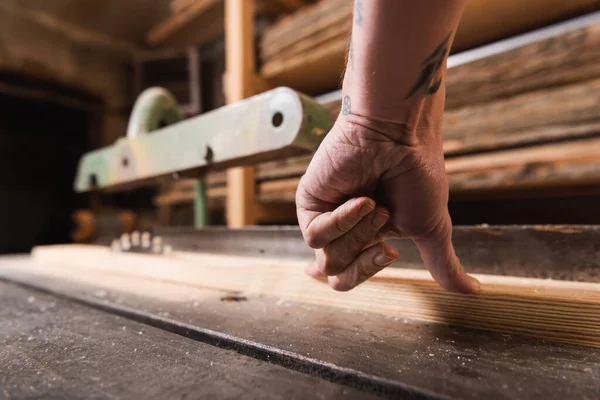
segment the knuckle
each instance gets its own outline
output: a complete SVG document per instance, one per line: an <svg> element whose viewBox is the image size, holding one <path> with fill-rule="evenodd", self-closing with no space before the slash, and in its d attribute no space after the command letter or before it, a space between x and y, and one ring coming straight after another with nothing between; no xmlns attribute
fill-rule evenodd
<svg viewBox="0 0 600 400"><path fill-rule="evenodd" d="M306 243L310 248L314 249L318 249L322 247L322 241L319 236L313 231L315 230L307 229L305 233L304 234L304 238Z"/></svg>
<svg viewBox="0 0 600 400"><path fill-rule="evenodd" d="M344 233L348 231L351 227L349 223L346 220L345 215L341 215L335 219L334 222L335 230L336 228L339 233Z"/></svg>
<svg viewBox="0 0 600 400"><path fill-rule="evenodd" d="M362 230L356 230L356 232L352 232L352 235L349 236L349 244L351 248L361 248L367 243L374 238L376 232L370 229Z"/></svg>

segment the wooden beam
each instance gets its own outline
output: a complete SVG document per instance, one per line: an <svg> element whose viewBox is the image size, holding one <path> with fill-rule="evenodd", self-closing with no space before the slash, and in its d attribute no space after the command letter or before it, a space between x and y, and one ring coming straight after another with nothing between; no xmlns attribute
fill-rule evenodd
<svg viewBox="0 0 600 400"><path fill-rule="evenodd" d="M141 282L151 281L179 285L183 288L192 286L239 292L248 295L266 296L319 305L323 304L355 311L373 312L394 317L407 317L554 340L600 347L600 284L486 275L476 275L481 283L481 291L474 295L458 295L447 292L434 282L427 271L388 267L363 284L349 292L335 292L326 284L306 276L304 270L310 260L297 261L241 256L229 256L194 253L173 252L166 256L116 253L104 247L79 245L36 247L33 252L33 263L23 267L21 271L74 280L100 282L108 276L136 279Z"/></svg>
<svg viewBox="0 0 600 400"><path fill-rule="evenodd" d="M174 14L151 29L146 36L146 41L149 45L156 46L165 46L179 48L184 48L200 44L200 43L214 39L224 31L224 0L196 0L181 8Z"/></svg>
<svg viewBox="0 0 600 400"><path fill-rule="evenodd" d="M302 7L307 4L302 0L263 0L263 2L268 3L273 3L281 6L290 11L296 10Z"/></svg>
<svg viewBox="0 0 600 400"><path fill-rule="evenodd" d="M292 17L283 19L268 29L261 40L262 75L280 85L287 85L311 94L320 94L337 86L345 60L350 29L348 22L351 18L352 2L337 0L325 0L300 11ZM499 2L494 0L474 0L468 2L454 41L452 52L458 52L544 26L555 21L582 14L600 8L596 0L575 0L568 2L561 0L533 0L527 3L517 0L512 0ZM498 79L500 87L519 74L519 68L502 68L494 63L486 64L486 68L503 77ZM598 53L596 49L586 47L585 54ZM523 72L541 67L532 65ZM571 52L567 52L569 58L565 62L575 57ZM555 47L559 48L566 43L557 42ZM523 57L530 58L532 53L524 53ZM554 50L541 48L540 53ZM472 93L477 96L470 88L464 93ZM571 68L582 68L573 63ZM318 76L310 73L319 70ZM557 61L548 59L550 63Z"/></svg>
<svg viewBox="0 0 600 400"><path fill-rule="evenodd" d="M225 0L226 52L226 69L227 83L225 87L227 104L232 104L252 95L255 83L254 70L255 66L254 25L255 0ZM227 171L227 179L228 191L226 203L226 219L229 227L238 228L256 223L254 212L255 202L255 180L253 168L234 168Z"/></svg>
<svg viewBox="0 0 600 400"><path fill-rule="evenodd" d="M451 193L460 193L492 191L500 191L510 189L556 189L600 184L600 138L589 138L570 142L554 143L524 148L452 158L446 161L446 169L448 176Z"/></svg>
<svg viewBox="0 0 600 400"><path fill-rule="evenodd" d="M444 151L447 156L486 150L499 150L503 148L546 143L552 141L588 137L600 133L600 108L596 106L600 101L600 78L573 84L547 88L506 98L500 98L496 100L445 111L443 131L444 139ZM339 114L340 102L336 101L325 105L333 116ZM464 67L457 67L458 71Z"/></svg>
<svg viewBox="0 0 600 400"><path fill-rule="evenodd" d="M126 59L130 58L133 53L139 49L134 43L114 38L99 32L94 31L79 27L65 22L48 13L29 7L21 6L17 6L15 2L7 1L2 1L0 4L0 9L5 12L20 16L45 28L64 35L72 42L84 45L103 48L121 56Z"/></svg>
<svg viewBox="0 0 600 400"><path fill-rule="evenodd" d="M495 101L446 111L444 115L444 148L446 153L452 153L500 148L510 146L544 142L597 133L593 129L573 129L586 125L596 125L600 124L600 109L597 105L600 101L600 78L580 83L541 90Z"/></svg>
<svg viewBox="0 0 600 400"><path fill-rule="evenodd" d="M526 92L578 82L600 77L600 22L585 27L473 62L448 69L446 80L447 90L446 109L452 109L473 104L479 104Z"/></svg>

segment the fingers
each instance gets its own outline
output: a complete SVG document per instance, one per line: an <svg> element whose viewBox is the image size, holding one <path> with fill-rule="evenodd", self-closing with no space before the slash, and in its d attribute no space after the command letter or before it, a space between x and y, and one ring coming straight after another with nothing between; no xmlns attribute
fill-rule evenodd
<svg viewBox="0 0 600 400"><path fill-rule="evenodd" d="M315 218L309 223L304 232L304 236L307 243L311 248L317 249L322 248L344 234L349 231L365 217L374 210L375 204L372 199L365 197L350 199L345 203L337 208L333 211L321 214Z"/></svg>
<svg viewBox="0 0 600 400"><path fill-rule="evenodd" d="M324 275L330 276L339 274L351 264L367 246L376 242L380 229L388 222L390 215L388 211L381 207L378 207L366 216L351 229L347 232L335 240L316 252L318 269Z"/></svg>
<svg viewBox="0 0 600 400"><path fill-rule="evenodd" d="M424 263L434 279L444 288L449 291L459 293L468 294L476 292L479 288L480 284L476 279L466 274L463 267L455 253L451 240L452 230L452 225L449 214L447 212L442 219L430 234L425 237L413 239L420 252Z"/></svg>
<svg viewBox="0 0 600 400"><path fill-rule="evenodd" d="M335 290L340 291L348 291L361 284L381 270L394 262L398 258L399 254L396 248L384 242L381 242L365 250L342 272L335 276L328 276L329 285Z"/></svg>

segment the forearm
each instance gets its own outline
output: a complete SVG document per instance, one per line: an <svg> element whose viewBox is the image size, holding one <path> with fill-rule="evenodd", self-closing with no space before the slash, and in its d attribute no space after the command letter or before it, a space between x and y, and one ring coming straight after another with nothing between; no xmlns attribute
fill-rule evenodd
<svg viewBox="0 0 600 400"><path fill-rule="evenodd" d="M405 126L408 132L414 132L418 125L419 129L428 128L441 123L444 104L444 78L448 53L466 0L356 0L352 35L343 87L342 116L365 117L374 121L390 122Z"/></svg>

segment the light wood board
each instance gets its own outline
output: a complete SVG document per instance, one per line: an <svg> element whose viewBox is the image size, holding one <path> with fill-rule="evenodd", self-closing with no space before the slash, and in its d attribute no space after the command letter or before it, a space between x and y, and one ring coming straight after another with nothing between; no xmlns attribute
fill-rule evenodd
<svg viewBox="0 0 600 400"><path fill-rule="evenodd" d="M132 277L142 282L164 282L184 288L197 287L256 295L275 296L287 300L346 308L400 317L407 317L530 336L600 347L600 284L532 279L484 275L477 275L483 286L478 294L467 296L448 293L439 287L426 271L388 268L354 290L343 293L333 291L324 283L306 276L303 271L309 260L296 261L234 256L173 252L164 256L116 253L104 247L79 245L36 247L33 252L33 263L25 267L33 272L72 279L102 282L101 276Z"/></svg>

